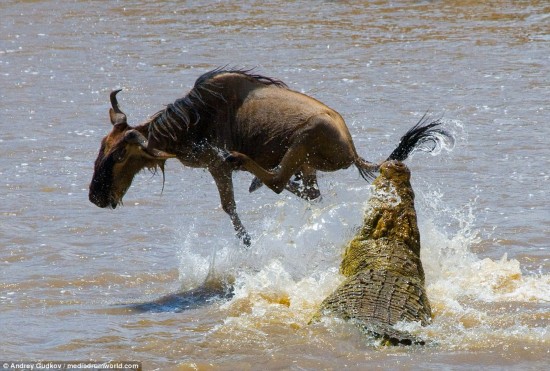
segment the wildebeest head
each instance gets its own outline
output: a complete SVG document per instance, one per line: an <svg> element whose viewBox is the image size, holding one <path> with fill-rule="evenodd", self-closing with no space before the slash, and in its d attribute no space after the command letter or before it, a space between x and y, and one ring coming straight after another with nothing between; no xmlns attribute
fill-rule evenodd
<svg viewBox="0 0 550 371"><path fill-rule="evenodd" d="M110 120L113 127L111 131L102 141L98 156L95 162L93 177L89 187L89 200L101 208L110 207L115 208L121 202L124 195L129 188L135 175L142 169L147 168L153 170L159 168L164 172L164 164L166 159L176 156L156 149L150 148L146 136L147 126L135 127L128 125L126 116L119 108L116 95L120 90L116 90L110 93L111 107L109 111Z"/></svg>

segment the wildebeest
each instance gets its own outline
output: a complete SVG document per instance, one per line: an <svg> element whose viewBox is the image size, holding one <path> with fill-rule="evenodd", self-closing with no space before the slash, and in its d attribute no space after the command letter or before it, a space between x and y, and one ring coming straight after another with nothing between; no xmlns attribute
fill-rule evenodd
<svg viewBox="0 0 550 371"><path fill-rule="evenodd" d="M113 91L110 96L112 106L109 111L112 130L102 141L89 190L89 200L98 206L115 208L122 200L136 173L145 168L164 170L165 160L175 157L186 166L206 168L213 177L218 189L223 209L230 217L237 235L246 245L250 245L250 238L238 216L233 191L232 174L233 170L247 170L255 176L250 188L251 192L263 184L279 194L284 188L304 199L316 199L320 194L317 185L316 171L333 171L346 168L354 164L365 179L371 179L380 166L365 160L358 155L348 129L341 115L318 100L290 89L282 81L252 73L248 70L232 70L216 69L200 76L189 93L155 114L145 123L133 127L128 124L126 115L120 110L116 96L120 90ZM425 142L436 143L439 135L449 135L439 127L439 120L429 123L424 118L402 138L400 143L388 159L405 160L414 148Z"/></svg>

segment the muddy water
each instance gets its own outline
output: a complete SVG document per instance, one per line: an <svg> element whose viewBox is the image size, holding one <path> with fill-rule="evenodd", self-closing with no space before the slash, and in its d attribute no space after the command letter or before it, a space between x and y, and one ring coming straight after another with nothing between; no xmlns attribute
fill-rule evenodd
<svg viewBox="0 0 550 371"><path fill-rule="evenodd" d="M0 359L139 360L146 369L475 369L544 369L549 364L550 268L549 258L550 224L549 192L550 138L550 9L546 1L261 2L93 1L5 1L0 6ZM426 110L443 119L458 139L455 148L435 156L417 152L409 161L416 192L428 292L435 313L432 326L403 325L434 342L423 348L382 348L347 324L328 318L316 325L306 325L317 306L341 281L337 269L343 245L359 224L370 189L353 169L321 175L322 202L306 203L287 194L276 195L264 189L248 195L249 174L235 174L237 204L254 241L251 249L245 251L237 242L208 173L169 162L163 194L161 177L145 173L138 176L125 198L125 206L114 211L99 209L87 201L87 189L100 140L110 128L107 112L110 89L124 88L119 100L131 123L138 123L186 92L201 73L224 65L249 68L276 78L331 105L345 117L360 153L370 161L386 157L402 135ZM217 286L200 289L208 276L221 285L234 282L233 298L225 298ZM191 296L177 294L194 288Z"/></svg>

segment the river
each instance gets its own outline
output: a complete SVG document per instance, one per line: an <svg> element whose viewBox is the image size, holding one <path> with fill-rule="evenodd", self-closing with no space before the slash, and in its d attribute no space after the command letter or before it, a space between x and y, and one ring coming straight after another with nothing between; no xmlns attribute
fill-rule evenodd
<svg viewBox="0 0 550 371"><path fill-rule="evenodd" d="M3 0L0 9L0 360L96 360L141 361L145 370L382 369L541 370L550 365L550 144L550 8L545 0L465 1L99 1ZM235 237L229 218L222 211L214 182L205 170L185 168L175 160L168 160L164 190L161 176L143 172L136 179L117 210L100 209L88 201L88 188L101 138L109 132L109 91L120 87L119 101L131 124L139 123L186 93L200 74L221 67L244 68L285 81L289 87L317 98L343 114L361 156L375 162L387 157L400 138L425 112L442 120L457 142L434 156L419 151L408 160L415 192L427 289L434 315L432 324L423 328L411 323L409 331L432 340L426 347L381 347L350 324L330 318L307 325L319 304L342 280L338 270L343 248L361 222L370 187L353 168L319 175L322 201L308 203L286 192L276 195L265 187L249 195L250 173L234 174L237 203L241 217L252 237L252 247L246 250ZM201 286L208 276L233 288L233 297L186 297L181 293Z"/></svg>

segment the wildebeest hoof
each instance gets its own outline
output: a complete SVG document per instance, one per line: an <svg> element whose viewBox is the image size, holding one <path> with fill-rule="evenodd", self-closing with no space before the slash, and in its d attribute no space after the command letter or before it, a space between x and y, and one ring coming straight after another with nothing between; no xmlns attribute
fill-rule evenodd
<svg viewBox="0 0 550 371"><path fill-rule="evenodd" d="M247 249L248 248L251 246L251 240L250 235L246 232L239 232L237 235L241 240Z"/></svg>
<svg viewBox="0 0 550 371"><path fill-rule="evenodd" d="M249 187L249 192L251 193L262 187L263 183L259 178L255 177L254 178Z"/></svg>
<svg viewBox="0 0 550 371"><path fill-rule="evenodd" d="M304 193L306 197L305 198L310 201L318 200L319 202L321 199L321 194L319 190L315 188L307 188Z"/></svg>

